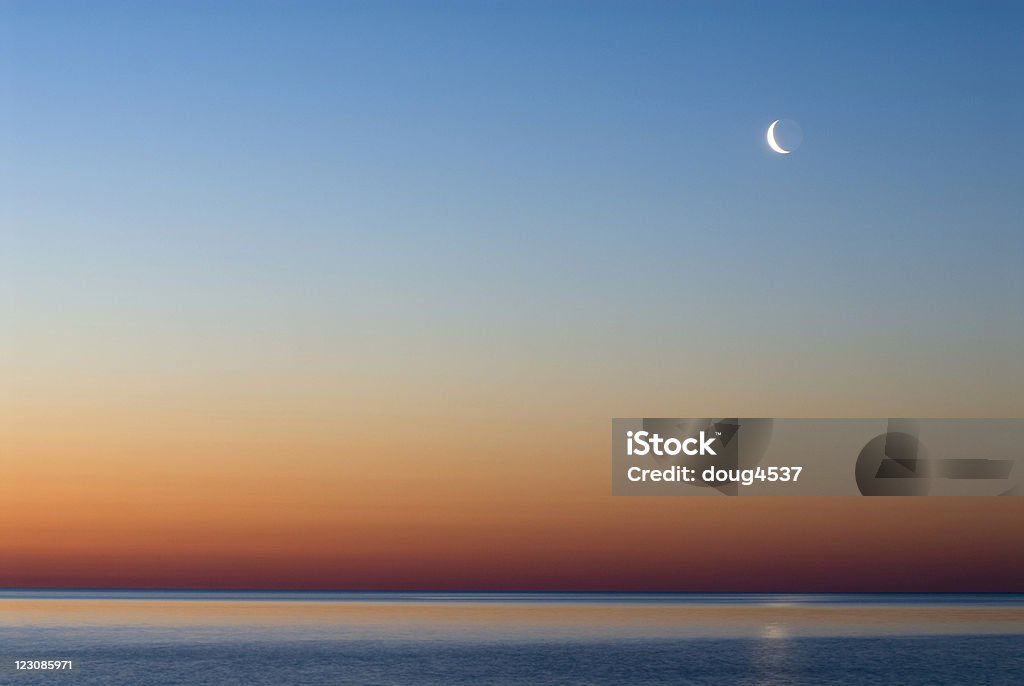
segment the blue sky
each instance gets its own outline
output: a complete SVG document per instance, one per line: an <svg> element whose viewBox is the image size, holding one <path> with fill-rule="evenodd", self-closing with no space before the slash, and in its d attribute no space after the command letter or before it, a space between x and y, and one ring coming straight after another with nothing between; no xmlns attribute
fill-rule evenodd
<svg viewBox="0 0 1024 686"><path fill-rule="evenodd" d="M1024 409L1020 391L1024 244L1024 10L1019 3L315 3L97 3L3 2L0 6L0 261L22 366L39 338L124 340L121 321L155 321L249 342L257 359L276 345L261 323L284 322L290 346L324 338L309 357L366 353L404 336L453 353L416 361L475 374L496 354L520 371L582 357L590 362L575 373L626 377L622 359L644 357L663 362L678 352L731 365L742 353L752 369L801 369L815 353L819 378L844 360L871 369L879 389L889 371L921 384L941 367L960 379L980 378L1002 407ZM780 116L800 122L804 145L790 157L773 155L764 144L764 129ZM634 336L615 323L621 312L648 322L647 336ZM181 346L183 334L164 331L157 346ZM363 347L348 349L353 331L363 331Z"/></svg>

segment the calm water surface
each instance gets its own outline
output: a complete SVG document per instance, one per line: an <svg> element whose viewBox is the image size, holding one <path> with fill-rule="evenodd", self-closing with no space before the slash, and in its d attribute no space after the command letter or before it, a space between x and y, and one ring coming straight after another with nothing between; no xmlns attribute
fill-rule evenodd
<svg viewBox="0 0 1024 686"><path fill-rule="evenodd" d="M0 591L0 657L37 659L76 658L81 667L74 673L0 673L0 684L141 684L478 684L543 686L547 684L670 684L766 686L977 684L1024 685L1024 595L698 595L369 593Z"/></svg>

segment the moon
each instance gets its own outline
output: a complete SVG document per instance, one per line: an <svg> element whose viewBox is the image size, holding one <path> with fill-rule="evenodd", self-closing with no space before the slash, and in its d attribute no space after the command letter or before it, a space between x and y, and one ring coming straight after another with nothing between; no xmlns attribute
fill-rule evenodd
<svg viewBox="0 0 1024 686"><path fill-rule="evenodd" d="M774 120L768 128L766 136L767 142L773 151L780 154L789 154L792 152L783 148L776 142L774 132L776 126L780 120Z"/></svg>

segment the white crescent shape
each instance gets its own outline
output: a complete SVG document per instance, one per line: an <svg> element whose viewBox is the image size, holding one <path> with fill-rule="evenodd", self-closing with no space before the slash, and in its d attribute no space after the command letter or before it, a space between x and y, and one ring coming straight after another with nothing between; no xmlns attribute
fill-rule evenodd
<svg viewBox="0 0 1024 686"><path fill-rule="evenodd" d="M775 120L768 128L766 136L768 144L774 151L780 154L790 154L791 151L786 150L777 143L774 136L774 129L780 120Z"/></svg>

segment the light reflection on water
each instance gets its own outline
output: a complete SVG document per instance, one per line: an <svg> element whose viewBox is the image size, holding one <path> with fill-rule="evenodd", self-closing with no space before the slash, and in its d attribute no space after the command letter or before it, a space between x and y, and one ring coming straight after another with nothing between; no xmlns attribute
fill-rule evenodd
<svg viewBox="0 0 1024 686"><path fill-rule="evenodd" d="M378 684L428 686L600 686L686 684L705 686L934 686L938 684L1017 684L1024 669L1024 604L1017 600L911 598L858 604L849 600L759 597L747 603L695 597L654 602L649 598L539 594L529 596L329 594L325 595L173 593L31 592L0 591L0 655L79 659L82 668L71 679L79 686L140 686L244 684L248 686ZM0 675L0 684L53 684L53 674Z"/></svg>
<svg viewBox="0 0 1024 686"><path fill-rule="evenodd" d="M628 602L628 598L610 602L596 595L591 602L549 594L525 600L518 596L507 602L495 593L482 600L476 595L422 599L422 593L403 600L352 595L332 600L283 599L278 595L260 601L247 594L236 596L198 595L181 601L141 595L96 594L83 597L56 592L51 595L6 591L0 598L0 627L123 627L153 631L186 627L233 630L253 637L267 631L314 638L350 636L399 638L405 640L534 640L544 638L592 640L616 639L745 637L775 640L797 636L857 636L983 634L1024 634L1024 603L917 602L901 604L865 604L764 600L749 604L728 603Z"/></svg>

